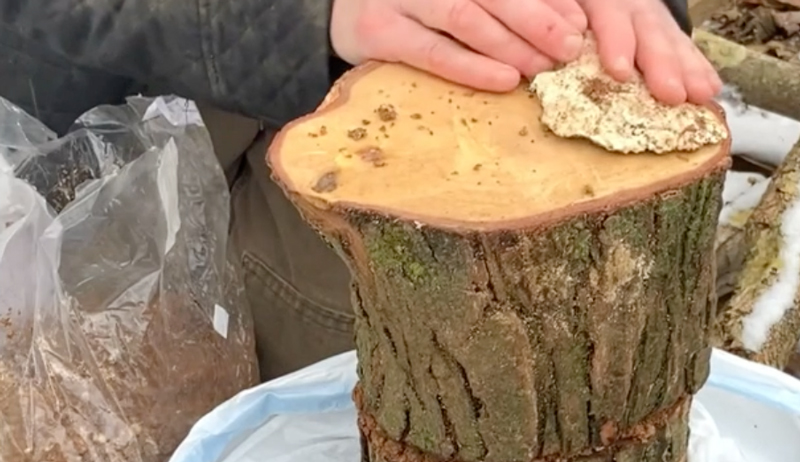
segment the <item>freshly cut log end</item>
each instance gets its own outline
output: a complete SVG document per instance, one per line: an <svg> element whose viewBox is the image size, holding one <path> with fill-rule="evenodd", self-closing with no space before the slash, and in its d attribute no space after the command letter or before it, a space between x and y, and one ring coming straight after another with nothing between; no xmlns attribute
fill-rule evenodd
<svg viewBox="0 0 800 462"><path fill-rule="evenodd" d="M364 462L389 462L437 460L472 462L530 462L536 460L675 462L685 459L687 426L684 410L708 374L708 339L715 312L714 241L725 171L730 161L726 142L687 154L615 156L586 140L559 138L540 125L540 102L523 87L503 95L472 91L400 65L370 63L345 74L318 111L287 126L270 146L269 159L274 178L306 218L347 262L353 277L353 300L360 379L358 395Z"/></svg>
<svg viewBox="0 0 800 462"><path fill-rule="evenodd" d="M460 87L401 65L368 64L350 72L338 83L324 109L285 128L274 141L271 162L278 179L288 191L329 204L341 204L420 221L427 224L482 229L503 228L555 221L587 211L615 207L700 178L726 161L725 143L704 147L695 152L667 155L617 156L585 140L559 138L538 122L543 111L537 98L522 87L509 94L482 93Z"/></svg>

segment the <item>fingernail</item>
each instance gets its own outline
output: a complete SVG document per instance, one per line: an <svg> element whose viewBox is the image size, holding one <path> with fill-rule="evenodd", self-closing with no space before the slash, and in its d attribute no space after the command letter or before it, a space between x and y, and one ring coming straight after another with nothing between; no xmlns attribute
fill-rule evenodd
<svg viewBox="0 0 800 462"><path fill-rule="evenodd" d="M503 69L500 72L492 73L494 80L492 88L502 92L508 91L512 90L518 86L522 75L516 69L506 66L502 66L504 67L497 70Z"/></svg>
<svg viewBox="0 0 800 462"><path fill-rule="evenodd" d="M564 60L572 60L578 57L582 49L584 41L584 36L577 34L566 36L563 44L564 56Z"/></svg>
<svg viewBox="0 0 800 462"><path fill-rule="evenodd" d="M719 88L723 88L724 83L719 76L715 73L713 74L712 75L712 81L715 87Z"/></svg>
<svg viewBox="0 0 800 462"><path fill-rule="evenodd" d="M587 17L583 14L572 14L567 17L568 21L581 32L585 32L588 27L588 22Z"/></svg>
<svg viewBox="0 0 800 462"><path fill-rule="evenodd" d="M619 57L613 62L611 67L612 71L616 73L622 77L627 78L631 70L632 65L628 59L624 57Z"/></svg>
<svg viewBox="0 0 800 462"><path fill-rule="evenodd" d="M669 78L665 83L670 92L674 97L674 104L679 104L686 101L687 97L686 90L682 82L675 78Z"/></svg>

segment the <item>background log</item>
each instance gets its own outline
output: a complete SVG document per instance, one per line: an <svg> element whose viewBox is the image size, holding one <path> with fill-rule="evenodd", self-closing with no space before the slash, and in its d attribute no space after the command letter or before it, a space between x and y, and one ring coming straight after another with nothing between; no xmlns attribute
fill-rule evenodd
<svg viewBox="0 0 800 462"><path fill-rule="evenodd" d="M800 106L792 95L800 95L800 66L763 54L699 28L695 28L693 35L694 42L715 67L724 82L735 87L745 103L798 120L800 120Z"/></svg>
<svg viewBox="0 0 800 462"><path fill-rule="evenodd" d="M800 142L797 143L775 173L765 193L745 222L741 247L747 252L737 279L736 288L730 300L722 306L713 341L714 345L751 360L783 369L787 366L800 338L800 285L790 283L791 275L781 274L787 269L793 268L791 260L800 258L797 248L799 238L793 229L800 229L800 222L792 218L792 208L800 205Z"/></svg>

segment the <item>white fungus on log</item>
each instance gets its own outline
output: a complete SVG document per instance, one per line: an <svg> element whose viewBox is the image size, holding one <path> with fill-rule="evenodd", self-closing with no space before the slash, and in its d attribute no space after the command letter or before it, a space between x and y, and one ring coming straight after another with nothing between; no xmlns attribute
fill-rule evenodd
<svg viewBox="0 0 800 462"><path fill-rule="evenodd" d="M602 68L593 37L588 35L585 43L584 51L579 58L559 69L538 74L529 87L538 97L542 106L541 122L557 135L566 138L585 138L610 151L627 154L648 152L657 154L694 151L708 145L720 143L727 138L728 132L722 120L709 108L688 103L672 106L661 103L651 96L640 74L636 73L629 81L622 83L609 76Z"/></svg>

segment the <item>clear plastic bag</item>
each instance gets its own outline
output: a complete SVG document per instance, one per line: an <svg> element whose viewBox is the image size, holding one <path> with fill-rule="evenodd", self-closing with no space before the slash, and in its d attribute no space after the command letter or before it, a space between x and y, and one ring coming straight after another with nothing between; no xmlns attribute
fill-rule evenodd
<svg viewBox="0 0 800 462"><path fill-rule="evenodd" d="M0 170L0 462L165 462L198 418L241 390L256 384L258 375L251 316L238 269L228 253L229 196L226 180L215 158L210 139L192 103L178 98L131 98L127 105L97 107L80 118L67 136L57 139L48 129L4 100L0 106Z"/></svg>

